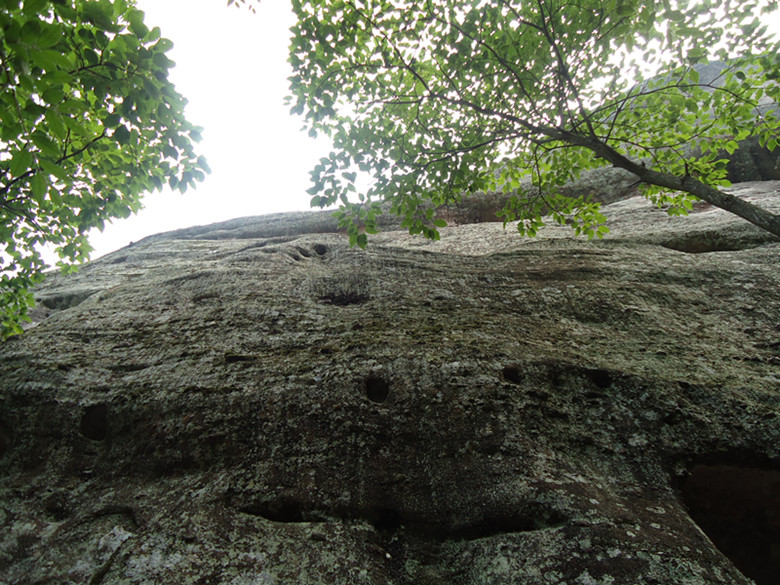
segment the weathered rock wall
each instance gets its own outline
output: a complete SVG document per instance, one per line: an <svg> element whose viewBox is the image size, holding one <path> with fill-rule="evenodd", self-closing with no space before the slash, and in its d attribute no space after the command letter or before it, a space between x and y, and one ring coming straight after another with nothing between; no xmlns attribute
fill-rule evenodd
<svg viewBox="0 0 780 585"><path fill-rule="evenodd" d="M348 249L344 235L290 227L281 216L242 220L157 236L98 260L71 277L53 276L39 288L35 327L0 345L0 583L340 584L707 585L769 585L780 570L780 243L739 219L703 206L688 218L672 218L633 198L611 205L612 235L600 243L571 239L567 228L549 228L533 241L491 222L443 229L440 243L388 231L375 237L366 252ZM735 193L780 212L780 183L738 185Z"/></svg>

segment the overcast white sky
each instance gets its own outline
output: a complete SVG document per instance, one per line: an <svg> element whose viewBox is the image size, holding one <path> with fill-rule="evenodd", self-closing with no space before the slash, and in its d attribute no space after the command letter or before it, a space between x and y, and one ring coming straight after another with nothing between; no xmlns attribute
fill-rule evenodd
<svg viewBox="0 0 780 585"><path fill-rule="evenodd" d="M195 225L207 224L238 217L278 212L309 209L309 172L321 157L327 155L330 145L326 139L312 140L302 129L302 118L291 116L283 101L288 92L287 78L291 73L287 60L289 29L294 22L289 0L266 0L257 5L255 15L245 8L227 7L226 0L137 0L137 6L146 13L145 23L150 27L160 26L163 36L174 41L174 48L167 55L177 63L169 75L177 88L189 101L186 113L191 122L204 128L204 139L197 147L207 158L212 172L198 188L185 194L167 191L148 194L142 199L145 207L138 215L108 224L102 233L95 231L89 239L95 248L94 258L156 233Z"/></svg>
<svg viewBox="0 0 780 585"><path fill-rule="evenodd" d="M138 215L109 224L102 233L95 231L91 237L95 258L155 233L246 216L309 209L309 172L320 158L329 152L329 143L326 139L313 140L301 131L302 119L291 116L283 101L288 91L287 77L291 74L287 60L289 29L294 22L289 0L266 0L257 5L255 15L245 8L227 7L226 0L137 0L138 7L146 13L146 25L160 27L163 35L175 43L169 55L177 64L171 71L171 78L181 93L188 98L187 116L190 121L205 128L199 151L207 157L213 173L198 188L183 195L167 191L148 194L143 200L145 207ZM780 30L780 19L775 12L771 28Z"/></svg>

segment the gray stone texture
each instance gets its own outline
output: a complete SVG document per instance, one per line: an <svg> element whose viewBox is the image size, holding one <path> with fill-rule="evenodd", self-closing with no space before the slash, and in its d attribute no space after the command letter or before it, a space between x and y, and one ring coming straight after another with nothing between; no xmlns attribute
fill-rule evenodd
<svg viewBox="0 0 780 585"><path fill-rule="evenodd" d="M246 219L155 236L93 262L72 276L53 275L38 289L34 323L24 334L0 344L0 584L123 584L554 585L740 585L773 583L780 560L780 241L735 217L702 204L687 218L672 218L635 196L608 205L612 233L602 241L575 239L566 227L550 227L530 241L498 223L466 223L443 229L439 243L391 230L373 237L366 252L350 248L325 214L295 214ZM780 182L737 184L733 193L780 213Z"/></svg>

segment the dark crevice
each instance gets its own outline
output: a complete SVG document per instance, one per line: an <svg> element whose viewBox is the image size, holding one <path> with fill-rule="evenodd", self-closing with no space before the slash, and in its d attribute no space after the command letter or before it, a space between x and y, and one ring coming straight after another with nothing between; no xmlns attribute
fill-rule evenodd
<svg viewBox="0 0 780 585"><path fill-rule="evenodd" d="M742 239L731 239L719 235L701 234L690 234L660 244L665 248L684 253L695 254L717 252L729 252L745 250L757 247L766 243L766 238L758 239L755 241L746 241Z"/></svg>
<svg viewBox="0 0 780 585"><path fill-rule="evenodd" d="M450 540L473 540L506 534L531 532L564 526L569 520L564 514L543 504L529 503L520 510L488 512L475 521L461 524L449 520L439 522L410 515L391 507L380 507L374 510L355 515L346 510L328 510L318 509L294 498L284 496L269 500L240 503L233 501L233 495L228 495L229 503L242 513L259 517L272 522L289 524L294 523L311 523L332 521L336 519L360 520L369 522L381 534L391 538L400 533L421 537L427 540L442 542Z"/></svg>
<svg viewBox="0 0 780 585"><path fill-rule="evenodd" d="M345 291L335 291L329 292L320 296L320 301L326 304L329 304L337 306L345 306L357 304L362 304L370 300L370 295L367 294L361 291L354 291L349 290Z"/></svg>
<svg viewBox="0 0 780 585"><path fill-rule="evenodd" d="M0 421L0 459L10 450L12 443L13 436L11 428L8 424L1 420Z"/></svg>
<svg viewBox="0 0 780 585"><path fill-rule="evenodd" d="M108 368L110 371L117 372L132 372L141 371L150 367L151 367L151 364L141 363L116 363L118 364L109 365Z"/></svg>
<svg viewBox="0 0 780 585"><path fill-rule="evenodd" d="M257 360L256 356L226 352L224 356L224 360L225 364L239 363L244 362L252 362Z"/></svg>
<svg viewBox="0 0 780 585"><path fill-rule="evenodd" d="M754 580L757 585L774 585L780 572L780 470L766 467L754 467L738 466L730 462L698 464L691 467L688 475L680 485L681 497L692 518L710 538L715 546L746 576Z"/></svg>
<svg viewBox="0 0 780 585"><path fill-rule="evenodd" d="M47 496L44 501L44 509L49 517L53 520L61 522L68 518L71 513L69 507L67 494L60 492L55 492Z"/></svg>
<svg viewBox="0 0 780 585"><path fill-rule="evenodd" d="M502 371L503 378L514 384L519 384L523 381L523 377L522 373L518 367L514 366L505 366Z"/></svg>
<svg viewBox="0 0 780 585"><path fill-rule="evenodd" d="M321 522L325 520L326 516L310 509L302 503L290 498L279 498L273 500L258 502L253 502L238 508L239 512L259 517L272 522L283 523L302 523Z"/></svg>
<svg viewBox="0 0 780 585"><path fill-rule="evenodd" d="M53 310L63 310L76 307L95 294L100 290L78 290L76 291L67 291L39 297L37 301L46 308Z"/></svg>
<svg viewBox="0 0 780 585"><path fill-rule="evenodd" d="M140 526L135 509L128 505L114 504L110 504L100 508L93 512L92 517L96 518L115 515L124 517L134 529Z"/></svg>
<svg viewBox="0 0 780 585"><path fill-rule="evenodd" d="M390 390L389 383L380 377L375 376L371 376L366 379L365 386L365 392L368 399L375 403L383 403L388 399Z"/></svg>
<svg viewBox="0 0 780 585"><path fill-rule="evenodd" d="M561 513L542 504L530 503L521 510L494 511L486 513L476 521L462 524L422 520L411 517L405 517L400 511L388 508L381 508L374 514L370 515L369 520L380 533L393 533L401 530L405 533L418 535L434 541L461 540L473 540L505 534L530 532L559 527L567 523L568 518Z"/></svg>
<svg viewBox="0 0 780 585"><path fill-rule="evenodd" d="M613 382L613 377L611 372L601 369L595 369L591 370L585 370L585 374L589 380L598 387L604 389L610 386Z"/></svg>
<svg viewBox="0 0 780 585"><path fill-rule="evenodd" d="M96 404L86 408L82 416L80 426L80 431L83 436L91 440L97 441L101 441L106 438L108 431L108 423L107 419L108 411L107 405L103 404Z"/></svg>
<svg viewBox="0 0 780 585"><path fill-rule="evenodd" d="M402 524L401 514L396 510L388 508L383 508L378 511L375 517L371 519L371 522L379 532L394 532L400 529Z"/></svg>
<svg viewBox="0 0 780 585"><path fill-rule="evenodd" d="M479 522L452 529L446 536L450 539L472 540L503 534L530 532L563 526L569 520L559 512L541 504L531 504L519 511L492 512L485 515Z"/></svg>

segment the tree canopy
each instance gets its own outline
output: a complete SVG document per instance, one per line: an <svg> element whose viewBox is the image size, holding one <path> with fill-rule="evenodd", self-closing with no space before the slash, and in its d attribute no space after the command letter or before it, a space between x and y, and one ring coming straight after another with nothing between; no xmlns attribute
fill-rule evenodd
<svg viewBox="0 0 780 585"><path fill-rule="evenodd" d="M101 228L110 218L125 217L139 209L141 194L167 186L185 191L208 173L206 161L195 153L193 142L199 140L199 130L186 121L183 111L186 102L167 78L172 62L166 54L173 47L157 28L148 28L132 0L1 0L0 5L0 237L0 338L17 332L32 300L29 288L41 279L45 266L40 247L50 245L56 249L65 268L86 259L91 250L86 235L91 228Z"/></svg>
<svg viewBox="0 0 780 585"><path fill-rule="evenodd" d="M297 19L291 49L292 112L303 115L310 133L324 132L333 139L334 151L313 169L312 205L343 204L339 215L353 242L363 246L383 208L400 215L409 231L436 238L444 222L435 216L436 208L481 190L513 193L502 213L506 221L518 220L518 231L533 236L548 218L593 238L608 232L598 204L585 197L564 197L557 189L586 169L610 165L634 172L645 196L671 213L684 214L699 197L780 236L780 217L721 190L727 183L725 154L734 152L740 141L756 136L770 150L777 145L780 120L768 103L780 102L778 43L762 27L762 15L777 8L771 0L744 2L665 0L654 2L622 0L292 0ZM696 65L718 58L727 65L715 79L701 79ZM357 169L369 177L369 187L356 189ZM520 181L531 176L538 189L523 192Z"/></svg>

